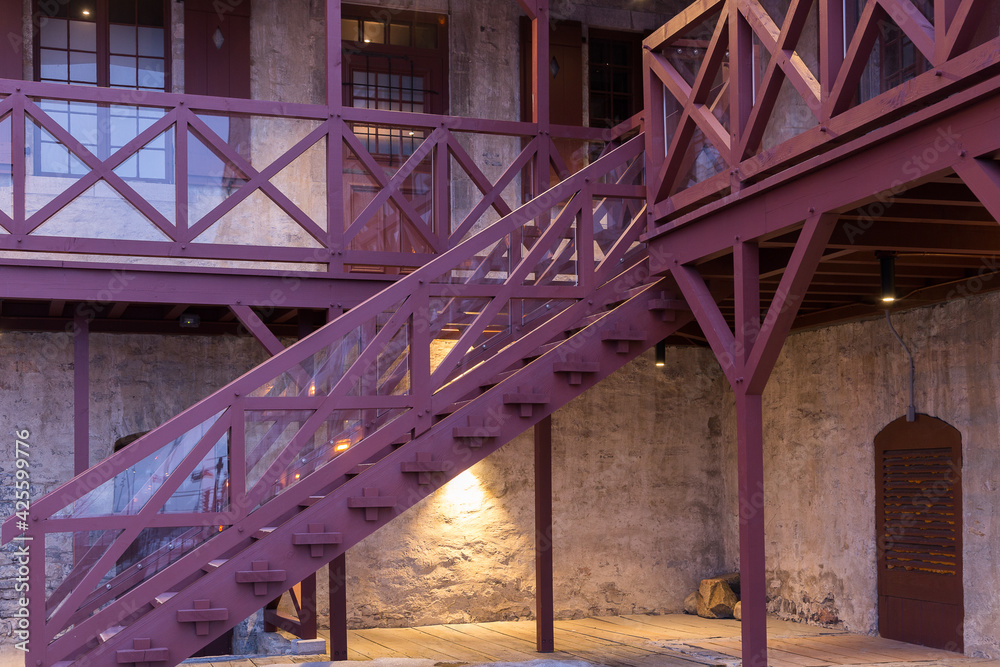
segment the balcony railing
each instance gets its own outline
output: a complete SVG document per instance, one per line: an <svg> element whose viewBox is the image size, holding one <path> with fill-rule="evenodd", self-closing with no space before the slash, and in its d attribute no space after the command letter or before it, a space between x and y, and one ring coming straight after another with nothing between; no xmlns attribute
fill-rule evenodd
<svg viewBox="0 0 1000 667"><path fill-rule="evenodd" d="M332 116L328 107L0 80L0 251L6 259L80 261L102 264L143 264L256 271L269 269L328 273L407 273L546 190L551 180L536 175L551 173L555 182L607 151L636 129L637 117L611 130L557 126L542 134L538 124L347 108Z"/></svg>
<svg viewBox="0 0 1000 667"><path fill-rule="evenodd" d="M805 161L880 128L941 99L971 87L1000 72L1000 5L984 0L697 0L645 40L646 113L652 118L666 118L664 123L650 123L646 133L651 233L680 225L697 215L698 208L776 175L791 179L808 167Z"/></svg>
<svg viewBox="0 0 1000 667"><path fill-rule="evenodd" d="M28 523L27 538L46 547L37 558L66 556L61 563L33 562L31 589L48 593L32 597L34 658L49 664L77 656L96 645L99 633L129 622L158 604L156 597L193 581L204 564L221 557L265 526L279 525L300 503L338 483L359 463L376 460L391 443L424 433L467 394L578 321L604 314L603 307L647 278L645 246L637 240L645 227L643 138L640 134L474 235L316 332L32 504L37 520ZM10 518L3 525L3 541L10 541L21 528Z"/></svg>

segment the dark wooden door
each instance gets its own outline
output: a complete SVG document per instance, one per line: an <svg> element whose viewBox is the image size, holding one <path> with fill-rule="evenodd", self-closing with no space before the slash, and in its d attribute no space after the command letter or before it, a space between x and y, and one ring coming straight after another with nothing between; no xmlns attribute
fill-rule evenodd
<svg viewBox="0 0 1000 667"><path fill-rule="evenodd" d="M185 41L185 93L240 98L251 98L250 61L250 22L251 0L187 0L184 5Z"/></svg>
<svg viewBox="0 0 1000 667"><path fill-rule="evenodd" d="M891 423L875 438L876 516L878 566L879 632L884 637L959 652L963 652L964 601L962 567L962 541L961 434L942 420L919 414L913 423L903 417Z"/></svg>
<svg viewBox="0 0 1000 667"><path fill-rule="evenodd" d="M0 6L0 78L13 79L22 79L22 66L23 62L22 49L22 2L2 2Z"/></svg>

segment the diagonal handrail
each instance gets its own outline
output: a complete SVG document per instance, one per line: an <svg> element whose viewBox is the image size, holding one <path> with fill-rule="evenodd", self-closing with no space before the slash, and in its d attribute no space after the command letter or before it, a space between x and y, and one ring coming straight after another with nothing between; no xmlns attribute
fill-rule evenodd
<svg viewBox="0 0 1000 667"><path fill-rule="evenodd" d="M83 474L63 484L32 505L40 520L32 523L29 533L41 537L55 529L72 532L76 521L91 527L101 518L109 530L116 527L123 531L79 580L75 590L57 603L43 633L50 640L75 622L75 628L91 628L114 615L117 602L88 619L81 615L100 580L221 437L230 437L231 458L245 468L267 457L267 468L254 485L230 500L225 525L235 525L261 509L268 509L262 516L272 516L307 491L314 490L319 482L313 479L310 486L289 482L282 476L302 449L322 432L331 433L331 415L345 406L382 406L384 416L370 424L359 442L352 442L343 463L365 460L408 431L426 429L435 393L455 382L446 366L430 380L430 349L414 346L417 340L431 341L425 332L441 330L428 310L429 298L454 298L465 288L473 288L489 300L494 313L516 298L538 298L537 287L522 284L526 272L537 267L548 241L557 237L576 218L581 206L593 208L591 184L620 168L633 178L644 140L640 134L533 200L396 283L292 347L288 348ZM165 451L194 426L216 420L158 488L152 488L147 499L131 508L126 516L95 515L92 494L138 463ZM569 203L533 247L501 281L491 278L482 282L462 268L482 258L525 226L564 201ZM245 434L245 410L309 411L309 415L289 440L262 453L248 451L250 444ZM411 381L403 395L350 396L350 390L381 358L384 349L397 376L391 383L400 384L400 364L406 363L413 376L432 381L418 384ZM340 371L336 381L313 397L303 390L300 370L311 372L325 368ZM329 362L327 355L357 331L371 332L354 359ZM576 304L585 296L587 287L577 284L552 287L545 293ZM226 530L189 553L223 552L235 542ZM178 582L182 569L172 566L122 593L119 602L151 581ZM576 261L577 282L596 283L600 269L591 260L585 265ZM272 397L263 388L287 373L292 391ZM578 226L578 245L593 244L593 224ZM330 454L302 469L305 478L337 456ZM17 531L13 517L3 524L3 539L8 542ZM297 489L285 504L267 502L290 487ZM393 342L399 330L405 330L408 342L405 353ZM637 234L641 224L623 225L623 233ZM192 514L190 522L177 525L199 526L199 513ZM463 355L452 351L448 361L460 362ZM480 318L480 334L490 318ZM535 325L525 332L546 330ZM566 261L559 254L550 261Z"/></svg>

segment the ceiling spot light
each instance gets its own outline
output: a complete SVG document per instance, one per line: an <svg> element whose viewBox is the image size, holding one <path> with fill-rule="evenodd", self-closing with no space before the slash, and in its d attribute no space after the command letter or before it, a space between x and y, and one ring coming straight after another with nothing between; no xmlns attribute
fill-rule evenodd
<svg viewBox="0 0 1000 667"><path fill-rule="evenodd" d="M895 274L895 256L889 253L880 255L881 291L881 300L885 303L893 303L896 299Z"/></svg>
<svg viewBox="0 0 1000 667"><path fill-rule="evenodd" d="M666 354L666 347L664 341L661 341L655 344L655 367L661 368L665 366Z"/></svg>
<svg viewBox="0 0 1000 667"><path fill-rule="evenodd" d="M181 315L180 322L180 326L183 328L198 328L200 325L200 316L192 313L186 313Z"/></svg>

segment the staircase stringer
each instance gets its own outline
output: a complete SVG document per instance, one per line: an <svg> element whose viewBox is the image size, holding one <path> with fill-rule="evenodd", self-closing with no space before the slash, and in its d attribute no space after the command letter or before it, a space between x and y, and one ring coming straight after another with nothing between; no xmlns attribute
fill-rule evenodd
<svg viewBox="0 0 1000 667"><path fill-rule="evenodd" d="M131 651L135 640L155 638L151 649L167 648L169 657L164 664L174 665L227 630L293 584L304 579L446 483L641 354L693 319L687 312L666 323L657 313L648 309L648 299L664 288L662 281L646 287L598 321L586 327L435 425L426 433L383 458L378 463L342 485L168 600L160 607L145 615L82 658L89 667L111 667L119 664L120 651ZM192 609L195 601L205 599L224 604L229 611L227 622L212 622L209 634L198 636L190 625L176 622L178 613ZM573 387L561 374L553 372L553 364L567 355L565 348L598 357L600 369ZM342 536L340 544L327 546L320 557L312 557L309 549L294 545L294 535L308 533L310 524L320 524ZM254 570L254 561L267 563L267 568L280 568L288 585L268 583L265 595L254 595L254 584L236 584L240 572L246 580ZM644 329L645 339L634 343L626 354L619 353L601 339L610 324ZM489 422L495 434L474 446L452 434L455 428L464 426L471 415ZM418 451L442 462L442 471L431 474L429 484L418 484L417 476L403 472L403 464L415 461ZM527 389L549 397L548 403L535 406L530 417L523 417L514 406L505 405L504 397ZM349 506L353 500L372 496L366 490L377 489L378 497L394 500L391 510L380 510L376 520L367 520L365 513Z"/></svg>

